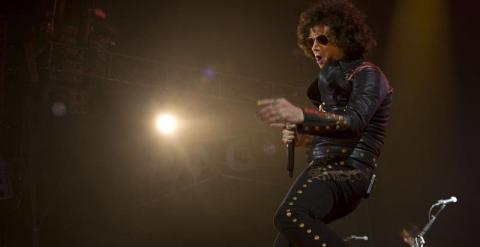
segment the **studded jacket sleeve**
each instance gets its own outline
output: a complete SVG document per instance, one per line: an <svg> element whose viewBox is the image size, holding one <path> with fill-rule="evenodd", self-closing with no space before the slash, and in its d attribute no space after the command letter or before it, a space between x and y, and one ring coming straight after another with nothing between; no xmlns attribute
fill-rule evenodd
<svg viewBox="0 0 480 247"><path fill-rule="evenodd" d="M379 69L373 65L362 66L352 79L352 90L347 104L342 111L331 112L327 112L313 108L307 108L303 109L304 117L304 123L297 125L297 132L302 133L316 135L333 136L331 135L350 137L359 136L366 127L385 97L388 93L390 89L388 83ZM344 77L338 78L332 78L327 75L326 76L321 73L318 80L324 80L341 79L345 80Z"/></svg>

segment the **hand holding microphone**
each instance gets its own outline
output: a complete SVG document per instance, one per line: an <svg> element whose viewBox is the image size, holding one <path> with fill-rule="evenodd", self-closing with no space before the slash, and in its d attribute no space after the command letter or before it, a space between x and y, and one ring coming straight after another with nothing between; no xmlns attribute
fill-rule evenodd
<svg viewBox="0 0 480 247"><path fill-rule="evenodd" d="M294 151L295 133L293 129L295 128L295 124L303 122L304 118L302 109L294 105L287 100L283 98L279 98L275 99L269 98L271 99L262 99L257 102L257 117L262 121L267 123L273 127L283 127L282 134L282 140L287 146L288 154L287 171L289 172L289 176L293 178L294 162Z"/></svg>
<svg viewBox="0 0 480 247"><path fill-rule="evenodd" d="M287 123L282 131L282 142L287 145L295 141L296 136L295 129L294 131L295 125L293 124L289 124Z"/></svg>

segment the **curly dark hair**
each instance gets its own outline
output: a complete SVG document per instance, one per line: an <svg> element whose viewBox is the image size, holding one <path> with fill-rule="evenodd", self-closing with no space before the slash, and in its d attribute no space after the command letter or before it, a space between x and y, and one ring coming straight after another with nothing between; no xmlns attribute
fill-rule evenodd
<svg viewBox="0 0 480 247"><path fill-rule="evenodd" d="M367 53L374 47L376 43L368 26L365 22L365 17L349 0L323 0L305 11L301 14L297 28L297 43L307 56L313 57L311 49L311 42L309 38L311 28L319 24L329 26L333 38L338 46L344 50L346 56L351 58L360 57Z"/></svg>

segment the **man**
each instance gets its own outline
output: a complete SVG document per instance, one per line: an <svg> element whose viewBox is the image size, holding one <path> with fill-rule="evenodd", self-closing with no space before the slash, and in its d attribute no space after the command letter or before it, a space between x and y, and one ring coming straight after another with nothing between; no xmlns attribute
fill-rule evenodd
<svg viewBox="0 0 480 247"><path fill-rule="evenodd" d="M411 224L407 227L402 228L401 232L400 234L405 244L411 247L415 247L415 238L420 232L420 230L417 225Z"/></svg>
<svg viewBox="0 0 480 247"><path fill-rule="evenodd" d="M364 60L364 56L375 43L361 13L348 0L325 0L302 13L298 27L298 43L308 56L314 59L320 68L319 77L308 87L307 96L316 107L303 109L291 104L286 98L258 100L257 116L263 121L273 126L284 126L282 141L289 143L296 138L298 144L305 135L311 137L309 163L305 170L299 175L275 215L274 222L279 233L274 246L346 246L341 237L329 228L328 223L345 216L354 210L363 198L367 196L371 180L384 140L392 99L392 90L385 76L377 66Z"/></svg>

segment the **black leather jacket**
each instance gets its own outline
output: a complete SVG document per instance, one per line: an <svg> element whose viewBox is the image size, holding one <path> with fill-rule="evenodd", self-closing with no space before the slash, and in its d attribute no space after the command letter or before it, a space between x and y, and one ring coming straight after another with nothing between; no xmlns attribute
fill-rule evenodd
<svg viewBox="0 0 480 247"><path fill-rule="evenodd" d="M375 65L362 59L346 61L333 62L326 65L320 73L318 78L310 86L307 92L308 97L317 108L304 108L304 122L296 127L299 133L313 135L312 145L309 159L313 160L327 158L341 162L347 158L351 158L364 164L373 169L376 165L382 147L384 143L386 128L389 120L393 89L390 86L388 81L382 71Z"/></svg>

